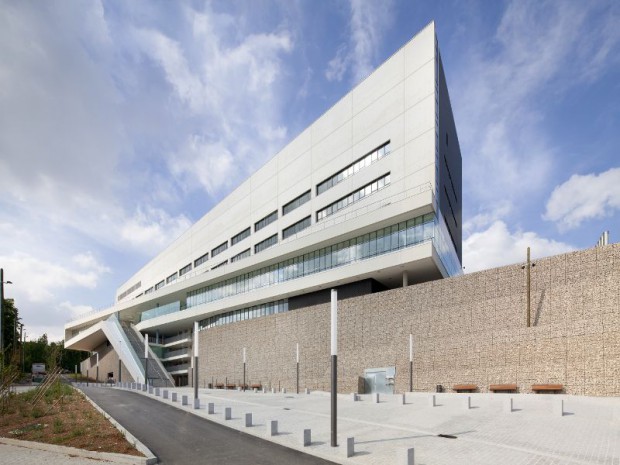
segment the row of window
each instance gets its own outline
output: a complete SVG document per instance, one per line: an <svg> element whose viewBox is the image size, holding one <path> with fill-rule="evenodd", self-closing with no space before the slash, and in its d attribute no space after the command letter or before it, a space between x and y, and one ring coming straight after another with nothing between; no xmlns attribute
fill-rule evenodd
<svg viewBox="0 0 620 465"><path fill-rule="evenodd" d="M345 241L269 266L192 291L187 293L187 307L191 307L248 292L263 287L306 276L318 272L330 269L421 243L434 237L435 219L434 214L430 213Z"/></svg>
<svg viewBox="0 0 620 465"><path fill-rule="evenodd" d="M282 212L283 216L291 212L307 202L311 200L311 192L312 191L308 190L282 207Z"/></svg>
<svg viewBox="0 0 620 465"><path fill-rule="evenodd" d="M390 153L390 143L389 141L357 160L341 170L316 186L316 194L318 195L326 191L359 171L359 170L364 168L379 160Z"/></svg>
<svg viewBox="0 0 620 465"><path fill-rule="evenodd" d="M216 326L232 323L284 312L288 311L288 300L286 299L276 301L237 310L224 313L204 319L199 322L199 326L201 330Z"/></svg>
<svg viewBox="0 0 620 465"><path fill-rule="evenodd" d="M389 173L364 186L350 194L336 201L322 209L316 212L316 216L317 222L362 199L382 189L390 184L390 173Z"/></svg>
<svg viewBox="0 0 620 465"><path fill-rule="evenodd" d="M255 254L260 252L277 244L278 242L278 235L277 233L273 235L262 241L258 243L254 246Z"/></svg>
<svg viewBox="0 0 620 465"><path fill-rule="evenodd" d="M119 301L134 291L141 287L141 281L140 281L131 286L131 287L120 294L119 295L117 300Z"/></svg>
<svg viewBox="0 0 620 465"><path fill-rule="evenodd" d="M211 268L211 270L215 270L215 269L219 268L228 264L228 260L226 260L218 264Z"/></svg>
<svg viewBox="0 0 620 465"><path fill-rule="evenodd" d="M311 226L311 216L307 216L307 217L282 230L282 240L286 239L291 236L294 235Z"/></svg>
<svg viewBox="0 0 620 465"><path fill-rule="evenodd" d="M317 186L317 195L325 191L390 153L390 143L389 141L349 165ZM390 175L389 174L363 187L317 212L316 217L318 221L373 193L389 184ZM282 206L282 215L285 215L311 200L311 191L309 190ZM282 230L282 238L286 239L311 226L311 217L307 217L302 220ZM257 232L278 219L278 211L277 209L254 224L254 231ZM258 253L277 244L278 240L278 233L254 245L254 253ZM251 236L251 228L248 227L231 238L230 242L232 246ZM172 282L192 269L190 264L165 279L165 285ZM228 249L228 240L211 250L211 259ZM209 260L209 252L194 260L194 269ZM247 249L231 258L231 263L250 256L250 250ZM155 291L164 285L164 280L155 286ZM210 269L215 269L229 262L225 261ZM145 293L153 292L153 288L149 288Z"/></svg>

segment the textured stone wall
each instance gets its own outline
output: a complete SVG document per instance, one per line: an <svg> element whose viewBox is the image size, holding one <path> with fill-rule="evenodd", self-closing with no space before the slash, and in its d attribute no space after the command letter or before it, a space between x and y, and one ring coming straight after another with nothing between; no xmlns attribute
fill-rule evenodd
<svg viewBox="0 0 620 465"><path fill-rule="evenodd" d="M339 391L355 392L365 368L396 366L396 392L404 392L409 388L409 333L414 335L414 391L431 391L438 383L448 388L459 383L476 383L483 393L494 383L517 383L520 392L531 392L531 385L538 383L561 383L569 394L604 396L620 396L620 244L575 252L535 261L531 274L531 328L526 327L526 271L518 264L344 300L339 303ZM249 383L261 383L267 387L295 388L295 344L300 344L300 388L328 390L330 369L329 303L209 329L200 332L200 384L213 381L239 383L242 378L242 348L247 347L247 378Z"/></svg>

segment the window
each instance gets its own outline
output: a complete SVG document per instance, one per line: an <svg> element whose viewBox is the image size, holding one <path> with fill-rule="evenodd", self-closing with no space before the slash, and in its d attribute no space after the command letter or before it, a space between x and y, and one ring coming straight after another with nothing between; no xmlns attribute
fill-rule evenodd
<svg viewBox="0 0 620 465"><path fill-rule="evenodd" d="M176 272L166 278L166 284L168 284L176 280L178 276L178 273Z"/></svg>
<svg viewBox="0 0 620 465"><path fill-rule="evenodd" d="M249 226L248 228L241 232L231 238L231 246L236 244L237 243L250 236L251 232L251 228Z"/></svg>
<svg viewBox="0 0 620 465"><path fill-rule="evenodd" d="M145 295L150 293L154 291L154 287L152 285L151 287L145 290L144 293Z"/></svg>
<svg viewBox="0 0 620 465"><path fill-rule="evenodd" d="M139 281L139 282L133 285L128 289L123 292L119 295L117 300L119 301L134 291L141 287L141 281Z"/></svg>
<svg viewBox="0 0 620 465"><path fill-rule="evenodd" d="M223 266L227 264L228 264L228 260L226 260L222 262L211 268L211 270L214 270Z"/></svg>
<svg viewBox="0 0 620 465"><path fill-rule="evenodd" d="M390 173L388 173L365 186L364 186L350 194L331 204L316 212L317 222L358 201L382 189L390 184Z"/></svg>
<svg viewBox="0 0 620 465"><path fill-rule="evenodd" d="M207 261L208 261L209 257L209 253L208 252L206 253L194 261L194 268L195 268L201 265Z"/></svg>
<svg viewBox="0 0 620 465"><path fill-rule="evenodd" d="M192 270L192 264L190 263L188 264L179 270L179 276L182 276Z"/></svg>
<svg viewBox="0 0 620 465"><path fill-rule="evenodd" d="M262 241L255 245L255 253L258 253L278 243L278 234L276 234Z"/></svg>
<svg viewBox="0 0 620 465"><path fill-rule="evenodd" d="M300 221L286 228L282 232L282 236L283 240L311 226L311 217L309 216Z"/></svg>
<svg viewBox="0 0 620 465"><path fill-rule="evenodd" d="M251 249L248 248L242 252L236 255L231 258L231 263L242 259L245 258L249 257L251 253Z"/></svg>
<svg viewBox="0 0 620 465"><path fill-rule="evenodd" d="M225 251L228 247L228 241L227 241L214 248L211 252L211 256L212 258Z"/></svg>
<svg viewBox="0 0 620 465"><path fill-rule="evenodd" d="M286 204L282 208L282 214L285 215L289 213L310 200L311 196L311 191L309 190L304 193L293 200Z"/></svg>
<svg viewBox="0 0 620 465"><path fill-rule="evenodd" d="M379 160L390 153L390 143L389 141L354 162L329 178L317 185L316 190L317 195L321 194L350 176L356 173L360 170Z"/></svg>
<svg viewBox="0 0 620 465"><path fill-rule="evenodd" d="M155 285L155 290L157 290L164 286L165 282L163 279L162 281L161 281Z"/></svg>
<svg viewBox="0 0 620 465"><path fill-rule="evenodd" d="M276 210L262 219L255 223L255 232L260 230L278 219L278 211Z"/></svg>

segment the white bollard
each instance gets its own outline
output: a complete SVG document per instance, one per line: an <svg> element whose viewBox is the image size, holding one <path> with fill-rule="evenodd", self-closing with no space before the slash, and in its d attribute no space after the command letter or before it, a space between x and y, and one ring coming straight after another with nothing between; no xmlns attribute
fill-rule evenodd
<svg viewBox="0 0 620 465"><path fill-rule="evenodd" d="M182 405L184 406L188 405L188 396L186 395L182 395Z"/></svg>
<svg viewBox="0 0 620 465"><path fill-rule="evenodd" d="M142 390L142 385L141 383L137 383L136 385L136 389L138 390Z"/></svg>
<svg viewBox="0 0 620 465"><path fill-rule="evenodd" d="M564 416L564 400L560 399L556 400L555 401L553 407L553 412L555 416L560 416L560 417Z"/></svg>
<svg viewBox="0 0 620 465"><path fill-rule="evenodd" d="M512 413L513 411L513 398L511 397L507 399L505 399L504 404L504 413Z"/></svg>
<svg viewBox="0 0 620 465"><path fill-rule="evenodd" d="M148 391L149 394L153 394L153 387L151 386L149 386Z"/></svg>
<svg viewBox="0 0 620 465"><path fill-rule="evenodd" d="M225 420L230 420L232 416L231 408L230 407L226 407L225 410Z"/></svg>
<svg viewBox="0 0 620 465"><path fill-rule="evenodd" d="M286 388L282 388L282 394L286 394Z"/></svg>
<svg viewBox="0 0 620 465"><path fill-rule="evenodd" d="M311 444L311 429L304 429L303 432L303 445L304 447L312 445Z"/></svg>
<svg viewBox="0 0 620 465"><path fill-rule="evenodd" d="M194 409L200 409L200 402L199 398L194 398L194 405L193 403Z"/></svg>
<svg viewBox="0 0 620 465"><path fill-rule="evenodd" d="M272 388L271 391L272 394L275 394L276 390L275 388Z"/></svg>
<svg viewBox="0 0 620 465"><path fill-rule="evenodd" d="M467 396L465 400L465 405L464 405L466 410L470 410L471 408L471 396Z"/></svg>
<svg viewBox="0 0 620 465"><path fill-rule="evenodd" d="M429 406L431 407L435 407L436 405L436 397L434 394L430 396L429 401Z"/></svg>
<svg viewBox="0 0 620 465"><path fill-rule="evenodd" d="M252 427L252 413L246 413L245 416L245 427Z"/></svg>
<svg viewBox="0 0 620 465"><path fill-rule="evenodd" d="M406 405L406 395L404 392L402 395L402 405Z"/></svg>
<svg viewBox="0 0 620 465"><path fill-rule="evenodd" d="M208 409L208 414L213 414L215 413L214 408L214 403L208 403L207 407Z"/></svg>
<svg viewBox="0 0 620 465"><path fill-rule="evenodd" d="M347 438L346 457L348 458L353 456L354 454L354 437L349 437Z"/></svg>
<svg viewBox="0 0 620 465"><path fill-rule="evenodd" d="M305 391L306 394L310 394L310 389L308 388L306 388Z"/></svg>
<svg viewBox="0 0 620 465"><path fill-rule="evenodd" d="M380 403L380 398L379 393L375 393L374 396L374 402L376 403Z"/></svg>
<svg viewBox="0 0 620 465"><path fill-rule="evenodd" d="M266 389L264 386L262 389L262 393L265 394L266 393Z"/></svg>
<svg viewBox="0 0 620 465"><path fill-rule="evenodd" d="M354 402L358 401L358 398L356 393L352 393L351 396L352 401Z"/></svg>
<svg viewBox="0 0 620 465"><path fill-rule="evenodd" d="M155 396L158 397L160 396L160 388L156 388L155 391Z"/></svg>
<svg viewBox="0 0 620 465"><path fill-rule="evenodd" d="M172 402L176 402L177 400L177 394L176 392L172 392L171 395L171 400Z"/></svg>
<svg viewBox="0 0 620 465"><path fill-rule="evenodd" d="M253 388L253 392L256 393L258 392L258 389L257 388Z"/></svg>
<svg viewBox="0 0 620 465"><path fill-rule="evenodd" d="M403 463L405 465L414 465L414 448L409 448L404 450L404 455L403 453L404 458Z"/></svg>
<svg viewBox="0 0 620 465"><path fill-rule="evenodd" d="M142 391L145 392L147 391L147 386L148 385L144 384L142 386Z"/></svg>
<svg viewBox="0 0 620 465"><path fill-rule="evenodd" d="M163 390L163 399L167 399L169 398L169 394L168 390Z"/></svg>
<svg viewBox="0 0 620 465"><path fill-rule="evenodd" d="M276 436L278 433L278 421L276 420L270 420L270 436Z"/></svg>

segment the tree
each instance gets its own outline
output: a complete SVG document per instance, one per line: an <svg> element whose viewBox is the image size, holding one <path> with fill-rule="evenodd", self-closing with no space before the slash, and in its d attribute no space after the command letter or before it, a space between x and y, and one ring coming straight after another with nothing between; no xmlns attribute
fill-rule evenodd
<svg viewBox="0 0 620 465"><path fill-rule="evenodd" d="M3 344L2 351L5 357L5 361L8 363L12 359L12 355L16 354L19 349L19 325L21 321L17 307L15 307L13 299L4 299L3 304L2 322Z"/></svg>

